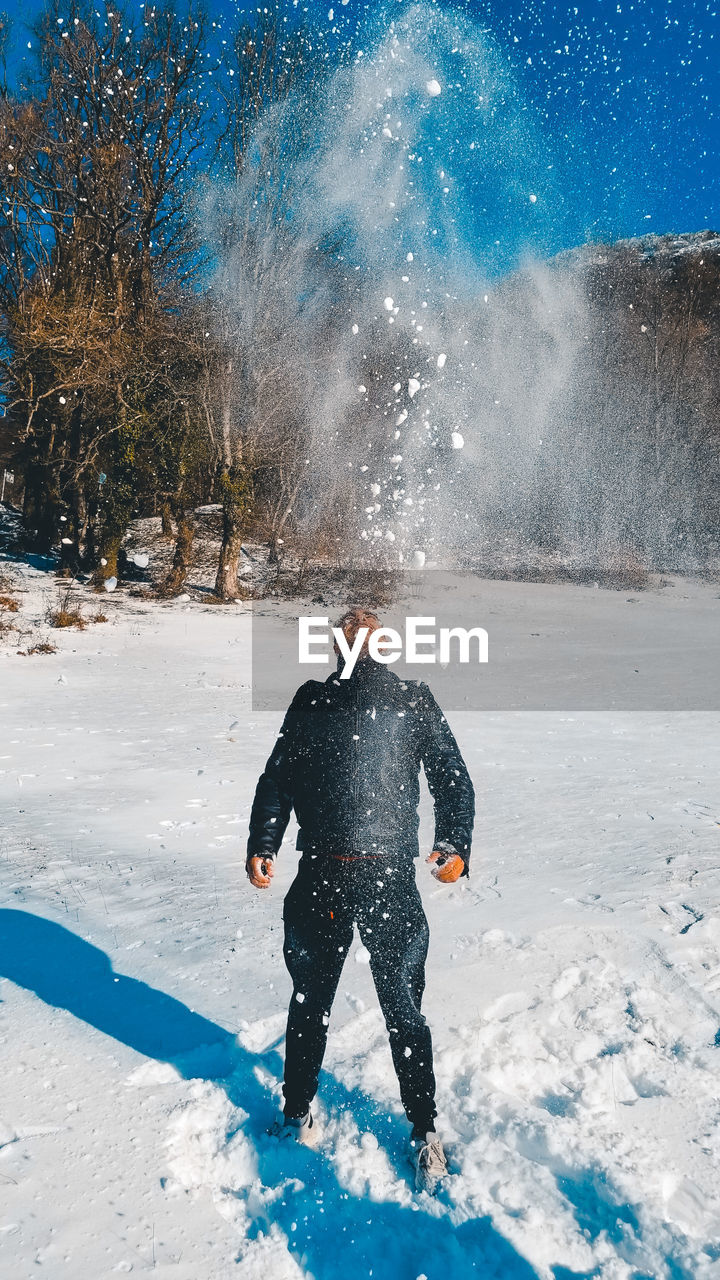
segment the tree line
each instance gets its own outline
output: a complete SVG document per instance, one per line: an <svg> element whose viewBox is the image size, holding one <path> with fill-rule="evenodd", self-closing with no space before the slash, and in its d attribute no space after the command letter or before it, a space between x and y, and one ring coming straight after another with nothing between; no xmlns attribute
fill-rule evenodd
<svg viewBox="0 0 720 1280"><path fill-rule="evenodd" d="M222 504L223 532L215 589L223 600L236 596L242 539L250 534L276 548L292 538L317 552L350 545L383 502L401 517L409 499L398 468L395 420L407 417L407 386L418 362L417 331L390 329L383 314L367 323L361 364L348 357L342 376L365 393L324 436L339 457L361 435L365 452L392 474L384 495L366 465L329 467L313 421L340 373L337 334L354 314L358 277L343 265L343 228L334 235L299 235L289 183L303 177L296 159L311 150L315 113L328 68L351 55L344 48L329 50L281 7L259 10L222 32L192 0L181 9L150 3L130 15L116 5L49 2L35 30L33 74L24 87L9 90L3 72L8 23L0 14L0 463L14 467L29 544L40 553L59 547L64 572L89 571L98 584L117 574L122 542L135 515L159 515L176 551L163 591L180 592L192 560L194 507L207 502ZM569 281L583 302L569 310L577 365L531 462L517 449L527 409L561 349L543 319L549 299L537 297L537 283L520 272L495 286L495 329L470 291L458 305L475 353L468 420L478 420L481 443L455 487L476 516L474 493L493 527L553 548L574 537L596 546L615 539L657 564L671 564L677 546L711 546L720 522L717 364L720 344L720 252L708 236L675 254L671 239L586 249L550 265L550 292L557 303ZM425 490L434 489L455 455L447 448ZM468 531L467 517L443 501L447 521ZM499 440L507 442L498 466L489 465ZM503 479L493 497L490 472Z"/></svg>
<svg viewBox="0 0 720 1280"><path fill-rule="evenodd" d="M24 92L3 94L0 109L0 382L3 456L18 472L29 542L41 552L60 544L64 566L93 570L97 581L117 575L118 554L130 520L140 510L161 513L165 529L178 531L175 561L165 589L179 591L190 561L193 505L208 498L223 502L224 534L216 587L223 599L236 595L240 543L268 467L276 467L278 450L250 448L249 433L237 419L239 349L235 310L213 282L212 253L252 252L258 217L228 196L244 171L254 126L272 103L282 101L312 71L307 35L274 12L256 14L220 41L203 10L191 0L183 10L150 3L132 17L114 5L62 4L51 0L35 30L35 76ZM269 138L263 155L252 159L256 174L279 162ZM210 247L201 225L213 216L222 242ZM223 209L205 207L217 202L217 190L225 191ZM271 368L254 373L273 381ZM263 408L274 397L266 384Z"/></svg>

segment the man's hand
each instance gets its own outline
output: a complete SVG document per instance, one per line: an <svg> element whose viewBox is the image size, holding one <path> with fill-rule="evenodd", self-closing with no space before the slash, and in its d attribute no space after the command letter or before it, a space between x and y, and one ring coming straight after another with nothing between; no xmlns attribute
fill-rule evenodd
<svg viewBox="0 0 720 1280"><path fill-rule="evenodd" d="M432 864L432 874L434 878L443 883L454 883L461 877L465 869L464 859L458 854L436 849L426 860L427 864Z"/></svg>
<svg viewBox="0 0 720 1280"><path fill-rule="evenodd" d="M257 889L265 889L270 887L274 873L274 858L271 854L248 857L246 864L246 871L251 884Z"/></svg>

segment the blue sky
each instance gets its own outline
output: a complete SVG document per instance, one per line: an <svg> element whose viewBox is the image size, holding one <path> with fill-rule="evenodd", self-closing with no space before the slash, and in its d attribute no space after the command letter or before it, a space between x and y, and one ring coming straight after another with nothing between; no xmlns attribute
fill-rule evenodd
<svg viewBox="0 0 720 1280"><path fill-rule="evenodd" d="M720 4L686 0L585 0L573 5L550 0L518 0L514 3L469 0L460 7L491 35L514 72L517 87L533 117L562 194L563 213L556 220L549 248L560 248L590 238L615 238L652 232L687 231L720 226L719 196ZM297 6L288 0L288 12L305 11L309 20L326 31L333 24L349 29L369 20L376 29L401 9L400 0L370 5L353 0L336 0L332 21L327 17L334 0ZM21 75L29 38L26 28L42 7L34 0L0 0L17 22L9 63L10 79ZM230 17L236 6L208 1L208 11Z"/></svg>

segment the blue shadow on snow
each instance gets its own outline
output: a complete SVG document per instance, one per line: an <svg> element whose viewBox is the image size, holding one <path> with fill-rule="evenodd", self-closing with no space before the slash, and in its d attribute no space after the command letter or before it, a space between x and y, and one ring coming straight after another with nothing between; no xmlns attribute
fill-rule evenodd
<svg viewBox="0 0 720 1280"><path fill-rule="evenodd" d="M344 1280L370 1276L375 1280L462 1280L472 1274L487 1280L537 1280L537 1273L493 1227L488 1217L454 1224L438 1200L425 1212L418 1201L409 1207L352 1194L339 1185L330 1162L318 1151L278 1143L265 1133L275 1105L270 1092L256 1079L259 1066L281 1076L281 1056L273 1049L257 1055L240 1047L234 1034L189 1009L184 1003L138 980L114 972L106 954L66 928L26 911L0 909L0 975L147 1057L173 1064L184 1078L220 1081L232 1103L249 1113L243 1130L256 1146L259 1176L270 1193L254 1204L253 1237L268 1230L273 1222L283 1230L294 1258L318 1280ZM348 1091L334 1078L326 1079L334 1106L354 1111L355 1118L376 1128L379 1142L387 1141L388 1131L372 1104L358 1091Z"/></svg>

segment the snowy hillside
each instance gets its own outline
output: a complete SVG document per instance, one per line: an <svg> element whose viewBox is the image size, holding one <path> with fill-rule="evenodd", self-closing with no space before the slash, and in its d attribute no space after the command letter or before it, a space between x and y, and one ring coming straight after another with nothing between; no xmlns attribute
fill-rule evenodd
<svg viewBox="0 0 720 1280"><path fill-rule="evenodd" d="M720 858L720 730L711 713L455 713L450 716L477 787L479 819L471 880L443 889L420 863L417 873L432 931L426 1008L436 1044L440 1121L455 1167L446 1192L436 1201L414 1195L404 1159L406 1134L384 1029L361 948L349 958L335 1005L319 1107L325 1138L316 1152L278 1147L265 1133L277 1104L288 979L283 966L281 904L297 859L290 830L271 893L254 893L243 878L244 841L253 786L278 729L279 716L249 710L249 608L242 603L223 610L190 602L161 605L116 595L103 602L109 621L83 631L52 631L56 653L19 657L14 643L0 646L2 733L0 745L0 1021L4 1082L0 1104L0 1247L3 1277L96 1280L145 1271L170 1280L299 1280L420 1280L598 1277L702 1280L720 1275ZM44 574L14 566L21 629L43 618L50 586ZM562 589L493 582L497 609L522 606L527 593ZM684 585L690 607L716 608L717 587ZM608 610L621 627L624 594L602 593Z"/></svg>
<svg viewBox="0 0 720 1280"><path fill-rule="evenodd" d="M592 243L558 253L554 261L582 265L606 264L612 256L619 252L631 250L642 260L656 259L669 261L688 256L699 258L716 257L720 252L720 234L716 231L708 229L702 231L660 235L654 234L628 239L614 241L611 246Z"/></svg>

